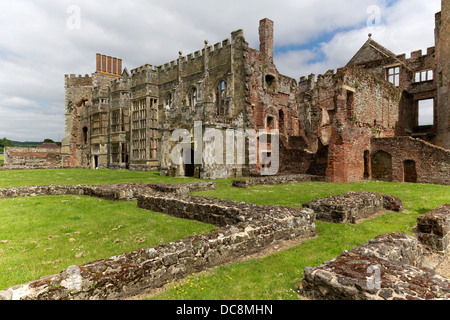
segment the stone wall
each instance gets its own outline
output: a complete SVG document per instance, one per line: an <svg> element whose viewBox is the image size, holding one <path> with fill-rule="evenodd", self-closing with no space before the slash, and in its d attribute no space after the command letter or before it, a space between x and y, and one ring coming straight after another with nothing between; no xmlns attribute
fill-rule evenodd
<svg viewBox="0 0 450 320"><path fill-rule="evenodd" d="M405 173L405 162L412 163L415 168L416 174L416 180L407 182L427 183L431 184L450 185L450 150L435 146L422 140L416 139L409 137L397 137L395 138L377 138L371 139L371 149L372 159L378 159L377 154L381 152L388 153L382 158L392 158L392 160L388 160L389 164L389 169L386 164L382 164L381 168L384 173L381 174L382 178L381 180L397 182L403 182L407 181ZM372 161L372 173L378 175L380 166Z"/></svg>
<svg viewBox="0 0 450 320"><path fill-rule="evenodd" d="M403 211L403 202L399 199L393 196L384 194L362 191L364 192L352 192L345 194L316 199L310 202L302 204L304 208L308 208L314 210L317 216L315 217L319 220L336 223L356 223L357 220L371 216L384 209L394 211Z"/></svg>
<svg viewBox="0 0 450 320"><path fill-rule="evenodd" d="M0 199L10 198L43 196L58 195L83 195L102 198L110 200L136 200L139 195L149 193L153 191L164 192L170 192L178 194L185 194L190 192L210 190L216 188L216 182L199 181L191 183L175 184L171 185L167 184L156 184L132 183L108 185L77 185L73 186L69 185L31 186L23 187L13 187L0 189Z"/></svg>
<svg viewBox="0 0 450 320"><path fill-rule="evenodd" d="M22 168L60 168L62 164L61 148L19 147L6 147L4 157L4 164L5 168L13 169Z"/></svg>
<svg viewBox="0 0 450 320"><path fill-rule="evenodd" d="M292 184L304 182L319 181L324 182L326 177L314 176L316 175L298 174L294 174L292 175L268 176L259 177L237 180L232 181L232 187L244 188L248 188L253 185L271 185L288 184Z"/></svg>
<svg viewBox="0 0 450 320"><path fill-rule="evenodd" d="M435 274L433 270L423 265L423 250L416 238L403 234L395 233L381 235L352 250L343 252L340 256L314 268L309 267L304 270L305 276L299 288L299 293L311 299L326 300L450 300L450 280Z"/></svg>
<svg viewBox="0 0 450 320"><path fill-rule="evenodd" d="M418 238L421 243L440 253L448 253L450 242L450 204L446 204L435 209L423 215L418 217Z"/></svg>
<svg viewBox="0 0 450 320"><path fill-rule="evenodd" d="M178 241L149 248L141 249L109 258L88 263L78 266L71 266L58 274L43 277L38 280L9 288L0 292L0 299L13 300L114 299L135 294L144 289L161 287L170 281L223 264L260 251L277 242L297 238L308 238L315 235L315 214L309 209L290 208L274 206L261 206L210 198L171 193L165 194L157 193L138 196L138 203L141 208L166 212L172 215L215 223L219 228L206 234L188 237Z"/></svg>

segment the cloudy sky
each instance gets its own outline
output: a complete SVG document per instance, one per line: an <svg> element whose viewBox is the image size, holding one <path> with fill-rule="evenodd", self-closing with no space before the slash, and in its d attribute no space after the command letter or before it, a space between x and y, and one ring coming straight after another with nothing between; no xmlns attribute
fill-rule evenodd
<svg viewBox="0 0 450 320"><path fill-rule="evenodd" d="M176 59L180 50L185 55L203 48L206 39L211 45L230 37L230 32L242 28L246 39L251 48L259 48L258 32L259 20L267 17L275 22L275 62L280 72L296 79L311 73L319 74L345 65L365 42L369 32L373 34L373 39L397 54L405 53L434 46L434 14L440 10L441 0L220 0L98 0L94 1L82 0L0 0L2 7L0 11L0 137L21 141L41 141L47 137L60 142L64 137L64 74L90 74L95 71L95 54L100 53L123 59L123 65L130 70L146 63L160 65Z"/></svg>

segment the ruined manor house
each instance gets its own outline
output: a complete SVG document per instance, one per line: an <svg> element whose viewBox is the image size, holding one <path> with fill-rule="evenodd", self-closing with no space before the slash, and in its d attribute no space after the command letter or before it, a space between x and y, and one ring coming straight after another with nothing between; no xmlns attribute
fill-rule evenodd
<svg viewBox="0 0 450 320"><path fill-rule="evenodd" d="M372 34L345 66L319 75L301 76L299 81L279 73L274 63L274 23L268 19L261 20L259 26L260 48L249 48L242 29L232 32L231 37L213 45L206 44L196 52L186 55L180 52L177 59L160 66L145 64L129 71L118 58L96 54L96 72L87 76L65 75L65 134L58 160L61 167L101 168L158 171L163 175L208 178L221 178L259 175L266 164L262 159L273 153L271 141L279 141L279 161L278 174L309 174L321 176L332 182L350 182L368 179L387 181L450 184L449 30L450 1L442 0L442 11L435 15L435 46L409 55L393 53L378 43ZM207 150L209 141L196 139L195 134L205 134L209 128L221 132L224 141L229 133L254 130L255 136L244 139L245 161L237 161L236 156L229 162L225 150L215 149L215 153L223 151L222 163L193 162L195 150ZM180 153L180 162L174 163L172 150L181 142L172 138L172 133L182 128L189 136ZM19 165L26 157L16 150L4 159L9 166ZM433 114L426 122L421 115L426 113ZM45 156L40 155L40 165L45 165ZM256 156L248 150L256 150Z"/></svg>

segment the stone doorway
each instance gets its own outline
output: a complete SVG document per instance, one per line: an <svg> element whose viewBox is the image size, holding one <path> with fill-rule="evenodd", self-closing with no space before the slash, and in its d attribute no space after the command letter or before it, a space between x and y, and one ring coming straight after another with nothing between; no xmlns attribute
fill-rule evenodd
<svg viewBox="0 0 450 320"><path fill-rule="evenodd" d="M390 182L392 182L392 156L388 153L384 151L378 151L373 155L371 160L372 178L375 180Z"/></svg>
<svg viewBox="0 0 450 320"><path fill-rule="evenodd" d="M417 176L416 165L415 161L411 160L406 160L403 165L404 167L404 182L413 183L417 183Z"/></svg>

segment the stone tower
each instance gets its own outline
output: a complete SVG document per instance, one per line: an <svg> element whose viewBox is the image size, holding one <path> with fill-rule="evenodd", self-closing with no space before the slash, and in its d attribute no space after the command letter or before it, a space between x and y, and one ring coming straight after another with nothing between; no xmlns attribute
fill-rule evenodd
<svg viewBox="0 0 450 320"><path fill-rule="evenodd" d="M446 0L442 0L442 8L441 12L436 14L436 71L438 84L436 116L438 120L437 127L437 144L447 149L450 149L450 106L449 95L450 73L449 59L450 55L450 1Z"/></svg>

